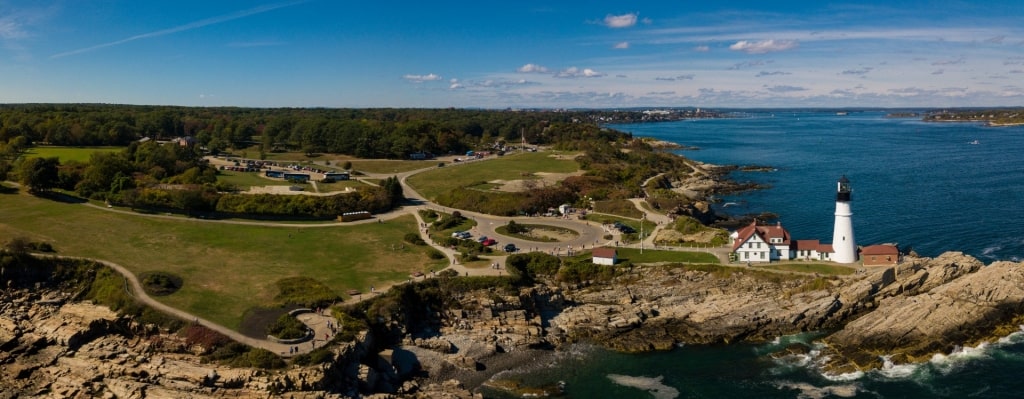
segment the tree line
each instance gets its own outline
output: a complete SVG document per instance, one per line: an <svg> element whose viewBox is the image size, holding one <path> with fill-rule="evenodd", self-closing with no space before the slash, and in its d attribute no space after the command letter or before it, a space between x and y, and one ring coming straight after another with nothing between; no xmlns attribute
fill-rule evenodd
<svg viewBox="0 0 1024 399"><path fill-rule="evenodd" d="M24 136L28 143L67 146L123 146L145 137L159 141L180 137L193 137L197 144L214 152L255 148L260 153L287 151L321 152L351 155L363 158L405 158L413 152L429 152L437 155L459 153L500 142L516 144L524 140L532 144L549 144L566 141L597 125L598 121L622 121L641 120L643 113L631 111L515 111L457 109L389 109L260 108L149 106L89 104L0 104L0 142Z"/></svg>

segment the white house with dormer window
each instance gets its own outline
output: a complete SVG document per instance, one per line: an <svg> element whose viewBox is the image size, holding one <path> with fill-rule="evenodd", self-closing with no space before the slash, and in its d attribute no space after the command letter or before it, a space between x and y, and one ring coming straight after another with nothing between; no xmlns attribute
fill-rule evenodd
<svg viewBox="0 0 1024 399"><path fill-rule="evenodd" d="M830 260L833 252L832 245L822 244L817 240L793 240L787 230L782 227L780 222L773 225L757 225L755 221L749 225L737 230L730 235L735 261L754 263L787 260Z"/></svg>

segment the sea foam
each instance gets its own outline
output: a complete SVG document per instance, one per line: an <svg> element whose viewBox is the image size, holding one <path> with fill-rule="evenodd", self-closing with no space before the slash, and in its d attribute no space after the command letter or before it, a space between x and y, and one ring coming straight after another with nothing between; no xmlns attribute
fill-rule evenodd
<svg viewBox="0 0 1024 399"><path fill-rule="evenodd" d="M653 377L631 376L612 374L606 376L615 383L619 385L635 388L647 391L653 395L657 399L673 399L678 397L680 393L677 389L662 383L664 376Z"/></svg>

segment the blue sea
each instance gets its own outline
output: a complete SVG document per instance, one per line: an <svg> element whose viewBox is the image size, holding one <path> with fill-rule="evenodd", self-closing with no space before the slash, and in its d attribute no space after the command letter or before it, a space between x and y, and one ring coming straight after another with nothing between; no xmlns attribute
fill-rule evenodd
<svg viewBox="0 0 1024 399"><path fill-rule="evenodd" d="M736 113L733 118L611 126L617 130L700 148L678 152L689 158L714 164L755 165L775 168L770 172L735 172L733 179L768 184L770 188L721 198L717 210L732 214L773 212L796 239L817 239L831 243L836 181L845 174L851 182L854 231L858 244L895 243L930 258L947 251L962 251L988 263L998 260L1021 261L1024 251L1024 126L990 127L975 123L927 123L915 118L886 118L886 112L852 112L842 116L833 112L775 111ZM563 381L567 398L953 398L1024 398L1024 333L1017 333L1000 341L936 357L924 364L895 366L863 374L826 377L817 370L815 356L774 359L768 355L792 341L813 343L813 336L781 337L774 343L721 346L684 346L671 351L635 355L619 354L588 346L575 346L557 355L557 360L503 373L498 377L518 380L528 386L544 386ZM508 397L501 392L484 390L487 397Z"/></svg>

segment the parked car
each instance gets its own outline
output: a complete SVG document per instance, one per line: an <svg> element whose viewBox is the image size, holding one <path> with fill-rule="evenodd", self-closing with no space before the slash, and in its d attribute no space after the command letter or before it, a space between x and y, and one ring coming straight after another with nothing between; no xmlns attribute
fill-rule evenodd
<svg viewBox="0 0 1024 399"><path fill-rule="evenodd" d="M489 238L486 236L481 236L477 238L477 241L482 243L483 242L487 240Z"/></svg>
<svg viewBox="0 0 1024 399"><path fill-rule="evenodd" d="M451 237L456 238L462 238L462 234L466 232L462 231L456 231L451 234Z"/></svg>
<svg viewBox="0 0 1024 399"><path fill-rule="evenodd" d="M504 247L504 251L510 253L515 252L519 249L513 243L509 243Z"/></svg>
<svg viewBox="0 0 1024 399"><path fill-rule="evenodd" d="M491 246L497 244L497 241L493 239L489 238L482 242L481 243L482 245L487 246Z"/></svg>

